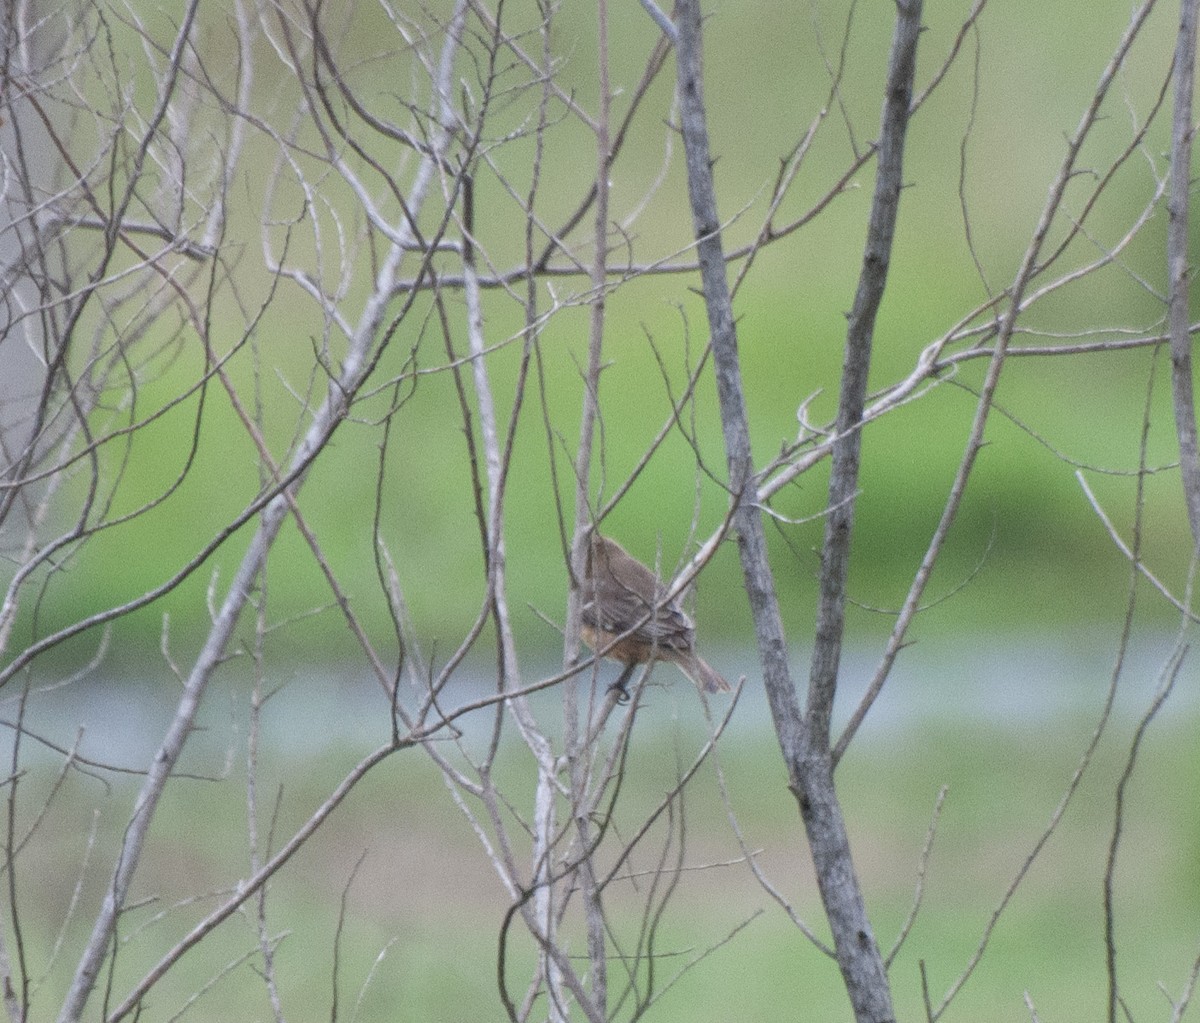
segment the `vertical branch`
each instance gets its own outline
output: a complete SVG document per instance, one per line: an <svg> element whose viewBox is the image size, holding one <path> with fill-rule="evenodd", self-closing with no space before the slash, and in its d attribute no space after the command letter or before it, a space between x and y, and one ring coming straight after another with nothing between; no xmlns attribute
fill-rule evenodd
<svg viewBox="0 0 1200 1023"><path fill-rule="evenodd" d="M1172 132L1170 193L1168 199L1168 253L1169 291L1168 310L1172 363L1173 404L1180 452L1180 465L1186 506L1194 544L1200 545L1200 453L1197 442L1189 316L1189 295L1191 276L1188 254L1189 232L1189 209L1193 139L1192 111L1197 27L1197 0L1181 0L1181 11L1174 65L1175 99Z"/></svg>
<svg viewBox="0 0 1200 1023"><path fill-rule="evenodd" d="M597 143L597 174L593 241L595 250L591 270L592 298L590 308L588 357L581 414L579 445L575 460L575 516L571 558L572 579L567 630L567 661L575 661L579 649L578 612L580 597L578 582L582 575L591 519L590 483L595 429L599 412L598 397L606 307L608 210L609 206L608 159L609 144L610 88L607 64L607 6L605 0L600 0L598 7L599 108L595 128ZM568 693L576 688L568 683Z"/></svg>
<svg viewBox="0 0 1200 1023"><path fill-rule="evenodd" d="M565 653L568 664L576 662L579 650L579 614L582 594L580 587L592 516L590 487L606 309L610 147L609 127L611 100L609 73L607 2L600 0L597 5L597 67L599 95L595 127L596 143L596 188L594 230L594 256L591 269L592 296L590 314L588 358L581 417L579 446L575 463L575 511ZM585 681L576 673L564 683L564 748L570 772L571 810L583 855L577 880L580 885L586 927L592 1004L588 1011L603 1019L607 1014L607 966L604 917L601 896L588 850L593 849L592 826L586 812L590 767L586 728L581 725L580 690Z"/></svg>
<svg viewBox="0 0 1200 1023"><path fill-rule="evenodd" d="M29 1008L30 981L24 946L23 921L18 898L20 892L16 866L17 837L16 830L19 782L22 771L21 725L24 721L29 689L27 684L19 697L17 717L18 728L14 730L11 755L4 843L4 859L7 887L8 926L12 932L16 955L16 976L14 981L12 965L6 946L0 942L0 964L3 970L4 999L11 1021L25 1019Z"/></svg>
<svg viewBox="0 0 1200 1023"><path fill-rule="evenodd" d="M729 489L735 504L733 517L768 699L783 751L789 766L799 758L805 745L803 723L788 664L786 641L773 579L767 559L765 536L755 497L753 461L731 300L725 269L709 149L703 92L700 13L695 0L688 0L677 7L678 42L676 50L681 126L684 141L690 202L704 297L706 302L729 477Z"/></svg>
<svg viewBox="0 0 1200 1023"><path fill-rule="evenodd" d="M524 739L539 764L532 823L531 864L532 910L522 910L529 931L539 939L539 962L519 1018L527 1018L534 999L544 982L551 1014L557 1014L564 1000L562 970L552 954L559 916L553 867L553 849L558 829L557 798L557 765L552 745L544 733L538 729L523 697L509 702ZM540 2L542 61L538 69L542 83L536 128L533 133L535 153L525 210L525 266L534 266L535 204L540 181L549 105L553 81L550 36L552 13L550 6ZM533 272L527 276L524 305L527 353L536 354L540 374L541 355L537 345L538 282ZM569 659L574 657L577 650L578 611L567 613L567 647ZM549 445L551 475L556 502L559 494L554 465L554 443ZM572 586L568 593L569 609L577 591ZM546 411L543 381L542 394L544 417ZM510 1018L518 1018L510 1007ZM503 959L497 965L503 970Z"/></svg>
<svg viewBox="0 0 1200 1023"><path fill-rule="evenodd" d="M834 787L827 735L815 739L800 712L788 665L786 643L757 502L747 415L742 387L735 326L721 240L703 96L701 21L698 0L680 0L678 7L677 67L690 201L711 338L734 509L745 587L751 603L767 694L790 781L804 821L825 910L833 933L839 966L857 1021L879 1023L895 1019L887 976L856 877L843 815ZM920 19L920 0L912 0L900 9L889 80L888 111L900 105L906 118L914 57L901 51L914 47ZM868 252L869 259L885 261L891 226ZM864 325L868 325L879 297L867 291L862 308ZM889 145L902 143L903 131L890 130Z"/></svg>
<svg viewBox="0 0 1200 1023"><path fill-rule="evenodd" d="M828 749L831 713L837 684L845 617L845 593L860 467L861 425L867 387L875 321L886 284L903 177L903 153L911 100L922 9L922 0L900 0L892 43L878 155L878 166L861 273L848 325L829 487L828 512L822 552L820 594L806 708L810 738L823 749Z"/></svg>
<svg viewBox="0 0 1200 1023"><path fill-rule="evenodd" d="M264 702L264 642L267 630L266 572L264 570L260 584L263 595L258 605L253 651L254 667L254 682L250 697L246 757L246 784L247 834L250 870L256 872L261 869L265 857L270 855L269 842L265 847L260 835L261 806L259 797L260 753L262 734L262 710ZM263 980L276 1023L284 1023L284 1015L275 963L275 944L271 939L267 925L267 889L264 885L257 893L255 912L259 952L262 962L259 972Z"/></svg>

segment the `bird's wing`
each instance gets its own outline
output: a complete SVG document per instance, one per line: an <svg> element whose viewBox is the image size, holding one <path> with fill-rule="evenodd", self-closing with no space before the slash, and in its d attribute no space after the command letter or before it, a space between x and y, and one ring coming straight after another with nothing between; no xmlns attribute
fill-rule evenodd
<svg viewBox="0 0 1200 1023"><path fill-rule="evenodd" d="M691 650L694 645L694 625L691 619L678 605L674 600L656 608L654 614L642 627L646 639L659 647L676 650Z"/></svg>
<svg viewBox="0 0 1200 1023"><path fill-rule="evenodd" d="M634 628L630 637L664 649L690 650L694 643L694 626L691 620L675 601L655 605L636 592L622 586L607 586L585 601L581 610L583 623L590 627L614 634L623 634ZM657 598L662 599L661 591Z"/></svg>

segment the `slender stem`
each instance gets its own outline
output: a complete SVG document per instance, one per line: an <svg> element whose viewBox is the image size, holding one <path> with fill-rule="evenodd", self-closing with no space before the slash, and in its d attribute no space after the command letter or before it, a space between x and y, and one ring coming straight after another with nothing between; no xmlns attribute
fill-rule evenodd
<svg viewBox="0 0 1200 1023"><path fill-rule="evenodd" d="M595 300L592 306L587 390L590 398L596 401L599 386L600 360L605 322L605 281L607 274L609 194L611 87L609 76L608 17L607 0L597 2L597 67L599 91L596 132L596 198L593 279L595 286ZM586 927L592 1008L601 1019L607 1017L608 989L607 948L602 890L597 882L592 856L583 856L576 882L580 886ZM591 753L585 727L573 736L574 748L567 749L571 759L571 789L579 844L582 849L589 849L595 844L591 821L581 808L586 805L591 768L589 760ZM575 555L581 554L588 539L582 517L588 510L589 504L576 505ZM567 693L578 696L584 677L576 676L568 684ZM580 484L586 488L591 468L590 464L581 465ZM578 704L568 723L568 729L576 728L578 721Z"/></svg>
<svg viewBox="0 0 1200 1023"><path fill-rule="evenodd" d="M1182 0L1174 66L1175 82L1175 101L1172 132L1171 183L1168 201L1168 251L1169 293L1168 314L1171 343L1173 400L1185 501L1194 543L1200 546L1200 453L1198 449L1192 374L1191 339L1189 328L1189 290L1191 275L1188 253L1189 243L1189 211L1193 138L1192 111L1197 28L1197 0Z"/></svg>

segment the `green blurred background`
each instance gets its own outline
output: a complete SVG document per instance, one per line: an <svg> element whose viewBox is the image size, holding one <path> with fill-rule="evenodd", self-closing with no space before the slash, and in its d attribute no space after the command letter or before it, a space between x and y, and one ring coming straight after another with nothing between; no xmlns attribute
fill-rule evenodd
<svg viewBox="0 0 1200 1023"><path fill-rule="evenodd" d="M952 597L919 616L900 676L839 774L865 887L885 947L907 913L925 830L940 786L950 787L923 914L893 973L901 1018L921 1017L918 960L926 960L935 1000L966 962L988 917L1058 802L1098 716L1130 589L1130 573L1074 478L1079 465L1127 538L1132 527L1143 409L1151 408L1148 465L1175 461L1166 356L1143 349L1125 354L1010 360L971 488L926 598ZM1079 116L1130 17L1125 4L991 4L945 80L913 122L891 281L876 331L873 385L882 388L907 375L922 349L1011 282ZM428 762L408 752L374 776L272 891L293 1004L326 1006L338 894L362 848L370 850L350 896L346 988L355 989L381 947L388 950L358 1010L363 1018L500 1019L492 971L503 893ZM400 397L386 454L379 531L395 563L426 658L444 659L479 613L484 591L462 423L452 377L441 370L447 355L424 306L400 326L376 374L382 390L359 402L298 498L356 612L384 650L392 633L372 554L382 418ZM840 92L831 100L825 62L838 62L845 5L711 4L707 30L707 90L728 250L754 238L779 164L822 107L829 111L777 221L803 213L875 134L893 5L877 0L856 6ZM1099 890L1118 775L1178 613L1143 591L1136 614L1144 657L1070 815L1037 864L951 1019L1028 1019L1025 991L1046 1019L1096 1019L1105 1003ZM100 532L49 586L22 634L41 634L154 587L244 507L260 488L253 448L216 388L152 423L110 458L114 517L162 493L182 469L199 414L196 460L172 498L129 525ZM741 352L756 452L764 462L796 436L799 405L819 424L834 415L845 323L859 267L873 172L870 164L819 218L761 252L737 298ZM848 694L860 692L940 514L967 435L985 363L977 359L927 395L867 428L850 594ZM280 709L263 771L283 781L283 821L299 822L361 752L386 736L386 715L347 665L356 648L301 537L286 526L268 571L271 680L309 709L293 719ZM566 586L555 499L569 506L588 324L584 280L567 277L542 288L540 303L566 302L539 337L544 392L531 381L516 433L506 513L510 594L523 666L530 679L557 662ZM1196 950L1199 874L1194 697L1154 735L1137 785L1119 878L1123 969L1134 1018L1166 1018L1159 982L1177 994ZM848 1018L834 969L803 941L742 867L694 874L665 926L664 947L694 950L716 942L760 907L764 915L692 972L660 1008L664 1019ZM669 390L678 395L707 338L691 274L628 281L608 296L599 495L618 488L670 413ZM720 756L743 826L807 921L821 918L796 815L766 722L735 551L727 544L700 578L694 609L711 659L726 673L749 676L737 730ZM671 569L726 511L720 480L724 458L711 376L704 373L691 409L698 448L672 432L604 526L636 554ZM1165 208L1112 266L1043 299L1023 319L1022 346L1093 331L1155 333L1163 323ZM166 612L173 658L186 669L207 625L206 588L222 593L250 538L245 526L170 596L114 624L109 703L126 708L160 702L169 680L158 651ZM179 785L164 806L143 890L164 893L228 884L246 812L223 786ZM235 382L260 396L264 432L281 460L293 438L323 326L311 307L287 291L228 366ZM1173 48L1174 11L1163 7L1141 38L1079 163L1052 244L1156 101ZM820 466L776 498L777 520L769 536L798 678L806 674L826 477ZM631 764L630 806L651 805L703 733L690 692L662 668ZM1088 231L1041 282L1093 259L1129 231L1166 169L1167 125L1157 122L1087 220ZM673 68L667 65L612 172L613 220L627 217L660 171ZM1146 477L1145 560L1182 593L1191 545L1176 472ZM691 236L678 143L659 190L627 230L638 261L672 258ZM594 142L567 121L551 134L540 209L552 225L573 210L594 167ZM237 749L250 672L234 661L211 697L190 766L211 774ZM409 80L370 55L390 48L386 18L363 5L341 45L349 79L384 96ZM567 4L557 16L553 42L567 57L560 82L594 107L594 10ZM633 4L613 13L611 50L619 116L654 40L649 22ZM695 862L737 857L710 769L688 791ZM230 244L247 247L236 278L243 307L253 309L272 283L256 263L259 225L250 187L234 194ZM488 256L504 268L521 256L521 220L487 176L478 181ZM144 411L169 400L202 363L186 340L148 365L138 398ZM195 1010L210 1019L265 1018L260 983L244 966ZM917 89L943 64L969 6L928 4ZM249 920L233 921L231 944L185 961L161 998L180 1002L249 939ZM502 419L511 413L521 345L509 342L487 359ZM496 290L486 297L488 341L499 344L521 330L518 304ZM88 844L69 822L38 869L68 877ZM189 917L177 913L123 954L130 977ZM521 140L496 150L498 165L526 188L532 147ZM45 665L47 677L95 649L90 635ZM499 106L493 137L520 124L526 109ZM519 788L530 766L517 750L504 763ZM232 350L244 329L232 306L222 343ZM84 786L67 809L86 812L98 792ZM483 648L470 670L486 680L490 654ZM982 274L965 242L964 201ZM104 797L119 809L130 793L120 784ZM265 75L259 99L289 85ZM1179 688L1194 694L1195 672L1186 664ZM363 275L350 287L349 311L365 290Z"/></svg>
<svg viewBox="0 0 1200 1023"><path fill-rule="evenodd" d="M1061 3L1029 13L1011 5L989 7L942 84L913 121L896 249L876 335L873 383L881 388L906 376L921 350L1011 281L1084 105L1128 20L1128 12ZM971 585L917 627L1039 630L1107 618L1124 606L1126 570L1073 477L1078 463L1128 537L1143 411L1155 364L1148 463L1162 467L1176 458L1164 360L1142 350L1126 354L1010 361L974 481L928 595L944 594L971 576ZM839 96L832 104L823 60L836 61L845 9L760 5L755 14L715 7L708 22L708 93L728 251L754 238L779 162L823 107L829 113L775 222L786 223L820 197L877 130L881 74L892 18L885 4L856 9ZM797 435L796 410L811 397L810 421L825 424L834 413L845 323L859 266L872 180L870 165L818 218L760 254L738 295L739 335L754 441L762 462ZM483 590L461 418L451 376L434 372L405 380L390 442L380 524L421 634L442 650L455 643L478 612ZM898 607L935 525L963 447L984 365L977 359L932 393L867 428L851 594L866 607ZM176 493L150 515L97 536L41 609L43 630L144 591L196 551L259 490L253 448L216 388L209 388L194 465ZM559 637L525 606L559 621L566 587L547 452L556 449L560 500L569 504L589 312L578 306L552 316L539 340L550 438L532 381L519 422L508 493L509 566L520 637L526 649L553 649ZM626 283L608 297L599 494L609 496L670 414L664 371L678 394L707 337L693 277L669 274ZM394 397L387 388L358 404L299 497L359 615L385 631L388 617L370 554L380 433L376 423ZM1115 265L1044 298L1023 319L1015 344L1040 344L1086 331L1161 330L1165 212L1161 209ZM727 507L724 495L675 431L605 524L636 554L673 568L693 535L707 536ZM228 364L234 382L260 396L264 431L281 462L302 418L294 394L310 388L314 349L323 345L321 320L307 300L284 290L255 329L256 357L245 347ZM1169 64L1173 22L1164 12L1145 31L1090 140L1050 241L1060 239L1113 156L1128 144L1131 120L1148 114ZM1165 124L1154 124L1140 152L1118 172L1071 249L1038 284L1085 263L1129 230L1164 172ZM110 467L125 466L112 511L126 511L161 493L183 467L199 406L192 400L139 433L128 452L113 444ZM660 169L672 76L670 64L655 84L612 175L614 222L626 217ZM792 636L802 644L811 624L820 519L775 529L778 579ZM666 258L685 247L690 231L678 150L659 189L628 230L638 261ZM577 204L595 157L586 133L566 122L550 138L540 200L545 221L555 225ZM1187 565L1171 555L1188 545L1177 478L1170 471L1147 479L1147 559L1171 586L1181 586ZM117 628L156 636L165 605L181 642L206 625L201 599L212 568L228 579L246 546L245 531L229 539L190 584ZM269 568L276 622L327 603L326 586L294 530L283 538ZM696 618L717 643L739 645L751 636L743 602L726 599L740 578L735 553L727 546L703 576ZM411 366L434 370L446 357L425 306L401 323L375 379L382 385ZM477 206L490 217L481 232L495 265L511 266L521 252L521 222L493 179L481 174ZM652 43L643 15L613 15L615 114L620 116ZM586 104L593 94L591 13L575 8L559 15L554 40L569 53L562 80ZM201 352L184 340L148 368L139 390L141 410L166 400L199 369ZM230 234L249 251L235 278L242 303L252 309L272 282L256 265L259 213L236 194ZM932 5L922 43L918 88L943 64L967 8L961 5ZM690 412L704 465L720 480L725 463L710 373L704 374ZM343 50L350 80L379 73L366 56L383 48L381 14L356 11ZM288 647L318 657L350 641L338 616L326 613L285 635ZM774 507L791 519L818 516L826 498L823 466L778 496ZM512 342L488 359L501 420L510 414L520 349ZM516 302L491 291L485 307L489 343L499 344L522 328ZM527 139L499 149L494 159L524 187L532 151ZM958 177L963 151L971 232L986 286L966 245ZM851 635L870 635L891 626L887 615L855 614ZM242 330L233 309L215 334L219 351L235 346ZM565 303L586 290L585 280L552 279L555 296ZM499 104L495 136L527 112ZM128 557L133 533L152 537L152 550ZM363 286L352 284L345 308L352 321ZM332 205L347 196L326 181L321 197ZM300 263L307 243L299 230L291 243ZM815 24L826 42L824 59L814 47ZM287 84L259 76L263 93ZM977 46L979 96L971 114Z"/></svg>

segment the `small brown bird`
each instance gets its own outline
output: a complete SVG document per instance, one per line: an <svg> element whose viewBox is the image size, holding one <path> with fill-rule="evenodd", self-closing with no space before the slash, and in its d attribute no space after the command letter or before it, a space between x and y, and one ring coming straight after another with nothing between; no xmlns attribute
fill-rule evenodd
<svg viewBox="0 0 1200 1023"><path fill-rule="evenodd" d="M700 689L710 693L731 691L729 683L695 653L695 626L674 597L668 600L668 591L652 571L631 556L615 541L592 533L582 586L581 635L593 651L607 650L605 656L625 664L626 668L615 688L622 690L634 667L654 660L674 662Z"/></svg>

